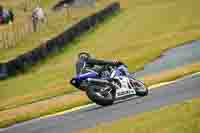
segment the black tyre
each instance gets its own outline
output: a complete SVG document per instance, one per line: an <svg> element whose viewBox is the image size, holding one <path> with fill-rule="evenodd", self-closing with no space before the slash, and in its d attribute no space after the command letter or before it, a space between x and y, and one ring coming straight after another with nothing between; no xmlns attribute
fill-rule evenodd
<svg viewBox="0 0 200 133"><path fill-rule="evenodd" d="M104 106L108 106L113 104L115 100L115 94L111 87L109 88L113 91L105 92L99 92L99 90L103 87L96 86L92 86L88 88L86 92L86 93L90 100L94 102L99 105ZM107 87L109 87L108 85Z"/></svg>
<svg viewBox="0 0 200 133"><path fill-rule="evenodd" d="M136 95L140 96L144 96L148 95L148 89L145 85L145 84L138 80L134 80L136 81L133 81L134 87L135 87Z"/></svg>

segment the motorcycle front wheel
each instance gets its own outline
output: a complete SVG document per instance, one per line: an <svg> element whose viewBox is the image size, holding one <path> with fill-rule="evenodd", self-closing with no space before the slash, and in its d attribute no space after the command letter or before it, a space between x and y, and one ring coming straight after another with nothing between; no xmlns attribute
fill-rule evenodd
<svg viewBox="0 0 200 133"><path fill-rule="evenodd" d="M136 92L136 95L140 96L144 96L148 95L148 89L145 85L145 84L138 80L133 80L133 82L132 82Z"/></svg>
<svg viewBox="0 0 200 133"><path fill-rule="evenodd" d="M87 89L86 93L89 99L99 105L104 106L108 106L113 104L115 100L115 94L113 90L110 86L106 86L107 88L106 90L102 92L103 91L99 91L103 88L100 86L91 86Z"/></svg>

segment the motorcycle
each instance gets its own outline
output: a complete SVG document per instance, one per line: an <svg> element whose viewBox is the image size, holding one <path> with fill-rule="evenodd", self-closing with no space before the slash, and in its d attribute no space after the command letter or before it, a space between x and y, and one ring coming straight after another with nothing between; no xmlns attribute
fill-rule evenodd
<svg viewBox="0 0 200 133"><path fill-rule="evenodd" d="M77 88L83 91L85 91L89 99L99 105L104 106L112 105L115 101L124 98L136 95L139 96L144 96L148 95L148 89L144 84L143 82L134 78L135 76L134 74L130 74L131 76L132 77L128 77L124 75L118 67L108 66L110 65L104 66L99 72L92 70L94 69L89 69L85 67L87 65L84 65L82 69L80 74L71 79L70 83Z"/></svg>

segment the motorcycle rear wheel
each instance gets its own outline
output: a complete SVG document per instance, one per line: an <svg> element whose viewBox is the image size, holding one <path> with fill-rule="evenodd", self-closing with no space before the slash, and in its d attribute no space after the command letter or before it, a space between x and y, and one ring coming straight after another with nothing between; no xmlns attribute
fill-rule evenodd
<svg viewBox="0 0 200 133"><path fill-rule="evenodd" d="M87 89L86 93L89 99L99 105L104 106L108 106L113 104L115 100L115 94L113 90L108 93L103 94L105 95L102 94L98 91L96 91L100 89L100 86L91 86ZM111 87L110 89L112 89Z"/></svg>

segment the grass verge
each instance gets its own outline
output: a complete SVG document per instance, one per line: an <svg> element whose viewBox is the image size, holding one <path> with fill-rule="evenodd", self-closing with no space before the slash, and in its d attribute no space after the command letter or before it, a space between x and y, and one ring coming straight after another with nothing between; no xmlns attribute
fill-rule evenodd
<svg viewBox="0 0 200 133"><path fill-rule="evenodd" d="M182 77L186 75L189 75L195 73L200 72L200 62L196 62L196 63L191 64L180 67L178 67L174 69L170 70L166 70L161 72L158 74L154 74L145 76L140 79L141 80L145 81L145 83L149 86L155 84L157 84L163 82L171 81Z"/></svg>
<svg viewBox="0 0 200 133"><path fill-rule="evenodd" d="M83 93L77 92L79 93L62 96L58 97L48 100L42 101L24 106L8 110L2 111L0 113L0 127L6 127L16 123L28 120L49 114L50 114L64 110L71 109L71 108L83 105L90 103L90 100L86 98Z"/></svg>
<svg viewBox="0 0 200 133"><path fill-rule="evenodd" d="M200 99L192 99L194 100L185 101L185 102L181 104L173 105L161 108L152 112L143 113L133 117L125 118L122 119L111 123L98 125L96 128L87 129L79 131L79 133L132 133L136 132L143 133L194 133L198 133L200 130Z"/></svg>
<svg viewBox="0 0 200 133"><path fill-rule="evenodd" d="M65 110L75 107L87 104L92 102L85 96L85 94L81 92L77 92L77 93L65 95L65 96L56 97L48 100L42 101L35 103L22 106L15 108L2 111L0 111L0 127L6 127L13 124L27 120L40 117L41 116L51 114ZM151 76L147 76L143 78L143 79L148 86L161 82L166 81L170 81L182 76L187 75L200 71L200 63L197 63L189 65L179 68L175 70L170 70L166 72L162 72L159 74ZM163 75L164 73L168 73L164 76Z"/></svg>

